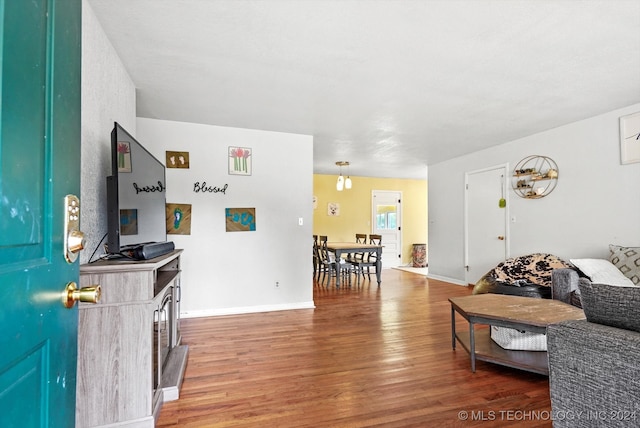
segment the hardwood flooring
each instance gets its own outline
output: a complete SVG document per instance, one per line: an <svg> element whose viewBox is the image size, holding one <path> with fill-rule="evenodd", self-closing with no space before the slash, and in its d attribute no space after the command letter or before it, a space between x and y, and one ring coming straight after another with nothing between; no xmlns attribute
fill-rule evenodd
<svg viewBox="0 0 640 428"><path fill-rule="evenodd" d="M359 286L338 289L314 285L314 301L317 309L312 309L181 320L183 342L189 345L189 359L179 400L164 404L157 422L158 427L452 427L458 426L513 427L551 427L548 377L478 361L476 373L471 373L469 355L459 345L455 351L451 347L450 312L449 297L471 294L468 288L426 278L416 274L391 269L383 271L381 288L366 281ZM459 327L467 323L460 317L456 322Z"/></svg>

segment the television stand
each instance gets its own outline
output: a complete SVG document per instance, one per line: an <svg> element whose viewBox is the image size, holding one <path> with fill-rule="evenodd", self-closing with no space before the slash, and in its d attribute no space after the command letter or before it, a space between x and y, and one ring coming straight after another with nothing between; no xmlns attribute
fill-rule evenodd
<svg viewBox="0 0 640 428"><path fill-rule="evenodd" d="M180 325L181 265L181 249L148 261L121 260L104 260L80 266L80 285L101 284L103 298L96 304L79 303L77 384L76 393L76 427L108 427L153 428L163 403L178 398L188 358L188 345L182 343Z"/></svg>

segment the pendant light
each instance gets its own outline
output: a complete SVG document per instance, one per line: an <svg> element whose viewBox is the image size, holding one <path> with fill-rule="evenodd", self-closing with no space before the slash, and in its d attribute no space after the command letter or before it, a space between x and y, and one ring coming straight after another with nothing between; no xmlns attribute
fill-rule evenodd
<svg viewBox="0 0 640 428"><path fill-rule="evenodd" d="M347 161L347 177L345 180L345 189L351 189L352 186L352 182L350 178L349 169L349 164Z"/></svg>
<svg viewBox="0 0 640 428"><path fill-rule="evenodd" d="M352 183L349 174L346 179L346 181L342 173L342 167L345 166L349 167L349 162L347 161L339 161L335 164L340 167L339 175L337 180L336 187L337 191L343 191L346 187L346 189L350 189L352 187Z"/></svg>

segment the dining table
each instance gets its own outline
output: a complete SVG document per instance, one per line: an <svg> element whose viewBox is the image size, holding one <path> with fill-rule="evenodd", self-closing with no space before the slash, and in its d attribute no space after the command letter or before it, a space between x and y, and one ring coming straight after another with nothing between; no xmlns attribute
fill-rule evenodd
<svg viewBox="0 0 640 428"><path fill-rule="evenodd" d="M335 255L335 260L340 261L342 254L348 254L355 253L364 254L376 251L376 276L378 287L381 283L381 259L383 246L373 244L346 242L327 242L327 250ZM336 265L336 287L340 287L341 269L341 263L337 262Z"/></svg>

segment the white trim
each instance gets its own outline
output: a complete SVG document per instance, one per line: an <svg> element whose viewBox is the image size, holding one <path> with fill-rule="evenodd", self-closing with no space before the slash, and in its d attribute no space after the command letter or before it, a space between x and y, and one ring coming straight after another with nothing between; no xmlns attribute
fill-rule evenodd
<svg viewBox="0 0 640 428"><path fill-rule="evenodd" d="M146 416L148 417L141 418L120 422L112 423L105 425L100 425L101 428L118 427L141 428L145 428L149 427L153 428L155 425L155 419L151 416Z"/></svg>
<svg viewBox="0 0 640 428"><path fill-rule="evenodd" d="M469 284L465 281L463 281L456 279L448 277L440 276L438 275L428 274L426 278L445 282L451 283L455 285L466 286Z"/></svg>
<svg viewBox="0 0 640 428"><path fill-rule="evenodd" d="M255 313L287 310L308 309L315 309L315 305L313 301L308 302L303 302L290 304L272 305L266 305L243 307L226 308L207 310L181 312L180 315L181 319L230 315L234 315Z"/></svg>
<svg viewBox="0 0 640 428"><path fill-rule="evenodd" d="M383 268L393 268L402 264L403 256L403 218L402 199L403 201L403 192L399 190L377 190L373 189L371 192L371 208L370 233L376 233L380 234L389 233L385 230L378 230L376 222L377 221L376 202L376 198L379 196L384 196L393 195L397 211L396 210L397 220L397 227L400 228L395 230L398 257L391 263L383 257L382 260ZM383 238L383 247L385 242Z"/></svg>

